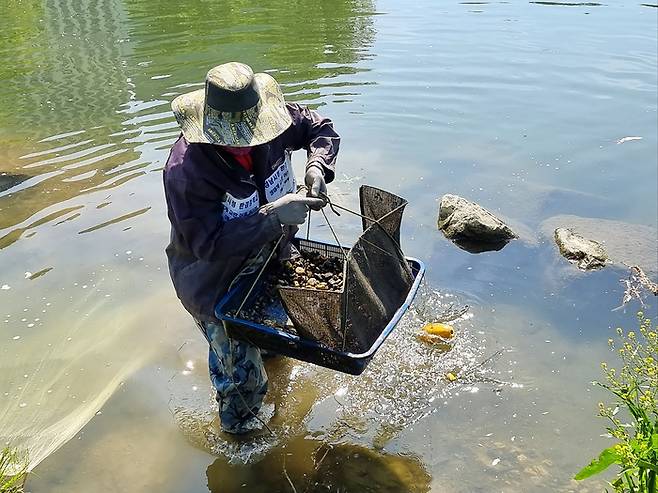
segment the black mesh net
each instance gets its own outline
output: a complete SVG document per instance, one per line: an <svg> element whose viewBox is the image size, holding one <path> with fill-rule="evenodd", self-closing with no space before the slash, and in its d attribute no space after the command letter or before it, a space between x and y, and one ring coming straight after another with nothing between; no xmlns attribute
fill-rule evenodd
<svg viewBox="0 0 658 493"><path fill-rule="evenodd" d="M393 316L403 303L412 286L413 276L399 245L400 229L402 214L407 202L394 194L364 185L360 190L360 200L364 231L348 253L338 248L323 252L326 256L339 256L345 259L345 283L340 291L321 291L303 288L280 288L281 299L291 320L300 336L321 342L329 347L358 354L367 351L377 339ZM300 242L300 248L314 248L313 242Z"/></svg>
<svg viewBox="0 0 658 493"><path fill-rule="evenodd" d="M400 242L400 229L403 213L408 201L391 193L366 185L362 185L359 192L361 212L362 215L363 231L366 231L376 220L395 241L398 245Z"/></svg>

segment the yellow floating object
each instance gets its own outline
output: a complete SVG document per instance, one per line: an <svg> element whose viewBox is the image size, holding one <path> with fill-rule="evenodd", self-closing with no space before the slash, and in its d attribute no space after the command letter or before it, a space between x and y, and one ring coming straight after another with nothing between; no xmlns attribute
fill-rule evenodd
<svg viewBox="0 0 658 493"><path fill-rule="evenodd" d="M438 323L429 323L424 326L423 329L426 333L448 339L452 338L454 334L454 330L452 326L445 324L436 322Z"/></svg>
<svg viewBox="0 0 658 493"><path fill-rule="evenodd" d="M445 376L447 380L451 381L449 382L454 382L458 378L454 373L450 372L448 372Z"/></svg>
<svg viewBox="0 0 658 493"><path fill-rule="evenodd" d="M434 348L446 352L452 350L452 344L448 341L438 336L429 334L425 332L421 331L416 334L416 336L419 340L427 344L434 346Z"/></svg>

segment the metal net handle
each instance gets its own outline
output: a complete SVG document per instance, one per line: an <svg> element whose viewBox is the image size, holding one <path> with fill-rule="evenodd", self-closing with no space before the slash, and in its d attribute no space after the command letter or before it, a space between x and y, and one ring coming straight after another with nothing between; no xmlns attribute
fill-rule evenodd
<svg viewBox="0 0 658 493"><path fill-rule="evenodd" d="M247 300L258 282L273 256L282 240L286 234L281 234L274 245L268 257L263 264L254 280L238 308L235 315L236 319L238 317Z"/></svg>
<svg viewBox="0 0 658 493"><path fill-rule="evenodd" d="M319 194L319 198L323 199L331 209L337 216L342 215L336 210L339 209L380 225L380 220L388 216L407 204L403 204L390 211L379 220L377 220L340 205L333 203L326 193L320 192ZM320 209L338 245L342 248L341 244L323 209ZM308 241L310 234L310 224L312 209L309 208L307 223L306 238ZM304 185L301 185L298 189L300 190L309 188Z"/></svg>
<svg viewBox="0 0 658 493"><path fill-rule="evenodd" d="M333 203L325 193L321 193L319 197L326 201L334 213L340 217L340 213L335 209L340 209L355 215L379 225L386 234L390 236L383 226L380 221L402 208L406 206L406 203L400 205L383 216L378 220L372 218L350 209ZM323 209L320 209L337 243L341 248L344 251L336 234ZM307 240L309 233L309 227L307 230ZM310 219L310 211L309 209L309 221ZM370 243L373 247L377 246ZM344 255L347 261L347 257L344 253Z"/></svg>
<svg viewBox="0 0 658 493"><path fill-rule="evenodd" d="M377 224L383 228L383 227L380 221L386 218L395 212L407 205L406 202L393 209L379 219L375 219L340 205L333 203L325 193L321 193L319 197L325 200L332 210L336 215L340 216L340 213L335 209L340 209L367 220Z"/></svg>
<svg viewBox="0 0 658 493"><path fill-rule="evenodd" d="M342 215L335 208L339 208L351 213L365 218L369 220L373 220L356 212L332 203L332 202L326 193L320 192L318 197L326 202L332 210L337 216ZM348 260L347 255L338 237L323 208L321 208L320 211L324 218L326 223L330 230L346 261ZM306 239L309 240L310 234L310 228L312 212L313 210L309 208L307 220ZM297 190L308 190L307 185L300 185Z"/></svg>

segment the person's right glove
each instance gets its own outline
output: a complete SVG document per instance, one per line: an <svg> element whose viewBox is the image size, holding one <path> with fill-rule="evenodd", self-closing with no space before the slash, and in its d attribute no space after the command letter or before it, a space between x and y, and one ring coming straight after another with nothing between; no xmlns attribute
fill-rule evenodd
<svg viewBox="0 0 658 493"><path fill-rule="evenodd" d="M261 213L268 214L275 213L282 225L299 225L304 223L309 207L322 207L325 203L324 199L303 196L295 193L289 193L270 203L264 205L260 210Z"/></svg>
<svg viewBox="0 0 658 493"><path fill-rule="evenodd" d="M305 184L308 190L307 197L326 197L327 189L322 166L315 162L311 164L307 164L307 170L305 176ZM318 211L328 203L324 201L320 206L311 206L311 209Z"/></svg>

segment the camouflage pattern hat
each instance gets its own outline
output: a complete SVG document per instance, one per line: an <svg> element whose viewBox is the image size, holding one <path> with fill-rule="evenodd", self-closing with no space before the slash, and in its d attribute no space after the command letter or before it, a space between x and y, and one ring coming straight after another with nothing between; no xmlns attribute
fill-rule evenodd
<svg viewBox="0 0 658 493"><path fill-rule="evenodd" d="M205 88L178 96L172 103L173 112L186 140L191 143L208 143L236 147L245 147L254 146L268 142L280 135L291 125L292 121L279 85L270 75L263 73L254 74L249 66L241 63L231 62L212 68L206 76Z"/></svg>

